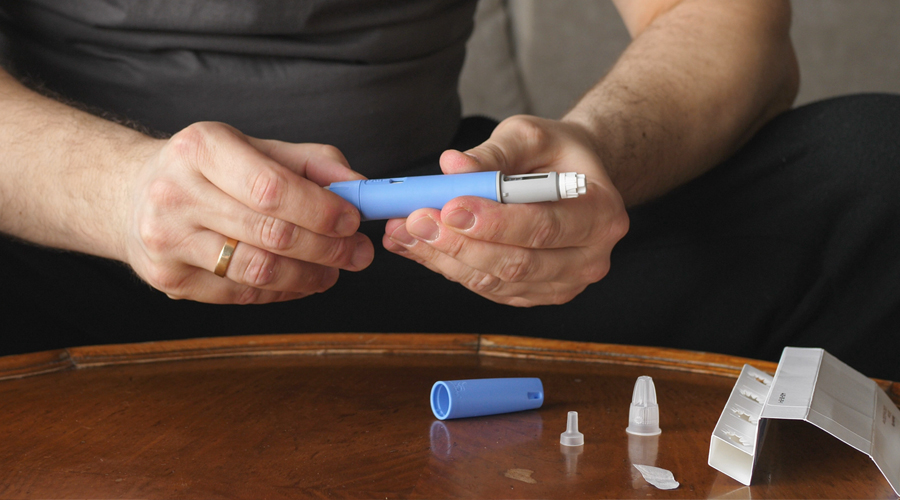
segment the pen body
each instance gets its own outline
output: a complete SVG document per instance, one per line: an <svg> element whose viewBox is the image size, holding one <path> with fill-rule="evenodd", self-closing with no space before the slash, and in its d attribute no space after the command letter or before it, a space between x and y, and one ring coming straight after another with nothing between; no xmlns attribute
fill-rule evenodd
<svg viewBox="0 0 900 500"><path fill-rule="evenodd" d="M476 196L503 203L536 203L577 197L586 192L586 180L584 175L575 172L561 173L554 172L507 175L495 171L459 174L403 177L340 182L331 184L328 189L342 197L357 207L363 220L375 220L406 217L415 210L422 208L441 208L452 199L461 196Z"/></svg>
<svg viewBox="0 0 900 500"><path fill-rule="evenodd" d="M461 196L478 196L500 202L499 181L500 172L477 172L463 174L419 176L340 182L331 184L329 190L347 200L359 209L362 220L376 220L406 217L415 210L422 208L433 208L440 209L452 199Z"/></svg>

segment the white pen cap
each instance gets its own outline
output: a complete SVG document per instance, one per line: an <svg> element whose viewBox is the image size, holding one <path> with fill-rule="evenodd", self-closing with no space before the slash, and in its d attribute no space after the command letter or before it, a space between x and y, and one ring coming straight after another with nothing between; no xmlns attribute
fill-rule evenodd
<svg viewBox="0 0 900 500"><path fill-rule="evenodd" d="M559 191L561 199L572 198L576 198L580 195L586 193L586 179L584 174L580 174L573 172L559 173Z"/></svg>

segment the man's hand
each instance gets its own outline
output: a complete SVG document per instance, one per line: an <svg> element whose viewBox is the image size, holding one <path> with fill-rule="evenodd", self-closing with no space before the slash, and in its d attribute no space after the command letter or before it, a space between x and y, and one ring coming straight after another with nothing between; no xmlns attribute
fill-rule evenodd
<svg viewBox="0 0 900 500"><path fill-rule="evenodd" d="M188 127L168 140L159 140L37 94L0 69L0 115L9 118L0 122L0 232L40 245L125 261L148 283L172 297L215 303L261 303L294 299L329 289L338 278L338 269L359 270L369 266L375 253L371 242L357 231L360 216L354 206L321 187L329 183L363 178L350 169L342 153L333 147L315 144L294 144L248 137L228 125L202 122ZM224 279L214 275L218 257L228 237L239 240Z"/></svg>
<svg viewBox="0 0 900 500"><path fill-rule="evenodd" d="M633 206L658 197L704 173L729 156L771 118L789 108L798 88L798 68L790 41L790 4L785 0L671 0L655 2L616 0L616 4L634 40L608 74L559 122L518 116L504 121L488 141L470 152L474 157L447 151L440 162L445 173L479 170L500 170L508 174L551 170L584 172L589 182L587 194L574 200L534 205L503 205L472 198L457 198L440 210L420 210L405 220L389 221L383 243L389 250L405 255L497 302L523 306L566 302L607 272L611 247L626 233L628 222L622 203Z"/></svg>
<svg viewBox="0 0 900 500"><path fill-rule="evenodd" d="M571 300L589 285L603 278L609 269L611 249L628 231L628 219L621 197L612 184L588 131L575 124L526 116L508 118L499 125L489 140L468 152L446 151L441 158L441 168L446 174L498 170L506 174L556 171L563 172L574 171L585 174L588 182L587 192L576 199L532 204L507 205L476 197L459 197L446 204L442 210L420 209L407 218L388 221L383 243L388 250L412 259L479 294L496 302L518 306L565 303Z"/></svg>
<svg viewBox="0 0 900 500"><path fill-rule="evenodd" d="M366 236L358 233L359 214L352 205L321 187L334 182L363 178L350 169L344 156L335 147L313 144L295 144L251 138L226 125L217 123L194 124L166 141L160 141L131 185L130 208L124 231L126 260L143 279L169 296L213 303L262 303L289 300L324 291L335 284L340 269L358 271L370 265L375 250ZM229 236L239 241L224 279L214 275L218 255Z"/></svg>

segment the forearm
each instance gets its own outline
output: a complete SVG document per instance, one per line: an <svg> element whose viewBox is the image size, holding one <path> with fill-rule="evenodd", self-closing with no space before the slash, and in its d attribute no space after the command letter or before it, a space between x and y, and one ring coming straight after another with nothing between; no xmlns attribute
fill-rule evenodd
<svg viewBox="0 0 900 500"><path fill-rule="evenodd" d="M0 138L0 231L33 243L121 260L124 256L122 234L126 214L124 209L134 171L153 145L154 139L128 128L73 108L27 89L0 69Z"/></svg>
<svg viewBox="0 0 900 500"><path fill-rule="evenodd" d="M563 120L586 126L608 172L627 205L634 205L659 196L708 170L729 156L769 119L789 108L796 94L799 76L789 34L790 16L788 2L687 0L649 19L644 4L617 3L634 40L607 76L590 91Z"/></svg>

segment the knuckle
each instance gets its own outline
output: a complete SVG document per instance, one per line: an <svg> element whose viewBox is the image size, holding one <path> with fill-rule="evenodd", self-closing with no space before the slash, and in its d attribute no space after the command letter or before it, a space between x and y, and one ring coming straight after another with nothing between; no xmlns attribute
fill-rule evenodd
<svg viewBox="0 0 900 500"><path fill-rule="evenodd" d="M257 288L250 286L244 286L239 292L235 299L235 303L241 305L254 304L259 302L261 297L261 290Z"/></svg>
<svg viewBox="0 0 900 500"><path fill-rule="evenodd" d="M251 183L250 198L251 207L260 213L269 214L273 213L279 209L282 205L286 190L287 182L284 176L270 169L260 169Z"/></svg>
<svg viewBox="0 0 900 500"><path fill-rule="evenodd" d="M521 138L527 145L540 148L547 145L550 139L550 136L546 129L533 117L521 115L517 115L507 119L501 124L509 132Z"/></svg>
<svg viewBox="0 0 900 500"><path fill-rule="evenodd" d="M530 299L523 297L512 297L504 300L501 302L511 306L521 308L528 308L541 304Z"/></svg>
<svg viewBox="0 0 900 500"><path fill-rule="evenodd" d="M617 242L625 236L629 230L630 226L630 220L627 214L623 210L622 213L614 218L609 227L610 239Z"/></svg>
<svg viewBox="0 0 900 500"><path fill-rule="evenodd" d="M531 235L528 245L532 248L547 248L555 245L561 233L561 226L558 220L554 218L540 218Z"/></svg>
<svg viewBox="0 0 900 500"><path fill-rule="evenodd" d="M548 290L535 305L539 304L546 305L562 305L571 301L585 289L587 285L574 287L563 285L558 285Z"/></svg>
<svg viewBox="0 0 900 500"><path fill-rule="evenodd" d="M164 218L152 216L141 217L137 224L137 234L140 241L143 246L150 255L157 256L164 255L173 248L178 245L178 240L175 236L176 227L166 222Z"/></svg>
<svg viewBox="0 0 900 500"><path fill-rule="evenodd" d="M571 301L578 293L557 293L550 296L549 300L547 301L546 305L562 305L567 303Z"/></svg>
<svg viewBox="0 0 900 500"><path fill-rule="evenodd" d="M493 162L497 165L509 165L510 161L510 157L502 147L495 143L491 142L486 142L479 146L479 149L493 159Z"/></svg>
<svg viewBox="0 0 900 500"><path fill-rule="evenodd" d="M296 243L299 231L297 226L272 216L260 215L256 224L258 237L259 241L264 248L275 250L283 250L291 247Z"/></svg>
<svg viewBox="0 0 900 500"><path fill-rule="evenodd" d="M147 186L146 191L146 205L153 215L157 215L165 213L182 207L189 204L189 195L185 189L174 180L169 178L161 177L152 180Z"/></svg>
<svg viewBox="0 0 900 500"><path fill-rule="evenodd" d="M149 221L141 224L139 230L141 242L148 253L153 256L162 256L169 252L174 247L169 236L169 232L165 225L159 224L154 221Z"/></svg>
<svg viewBox="0 0 900 500"><path fill-rule="evenodd" d="M630 219L626 211L623 207L612 211L608 217L598 217L593 219L593 224L588 233L588 240L600 245L604 244L610 247L614 245L626 235L630 228Z"/></svg>
<svg viewBox="0 0 900 500"><path fill-rule="evenodd" d="M493 275L479 271L474 271L468 278L463 281L465 287L479 294L487 294L496 291L503 282L497 277Z"/></svg>
<svg viewBox="0 0 900 500"><path fill-rule="evenodd" d="M278 258L272 253L265 251L255 251L250 257L241 274L241 281L246 284L252 287L264 287L272 283L276 276L275 272Z"/></svg>
<svg viewBox="0 0 900 500"><path fill-rule="evenodd" d="M315 252L315 262L319 264L331 266L344 266L349 265L356 246L356 240L353 236L344 238L330 238L325 245L319 248L319 252Z"/></svg>
<svg viewBox="0 0 900 500"><path fill-rule="evenodd" d="M445 241L440 249L441 252L445 254L454 259L458 257L462 252L465 245L465 238L459 237L454 238L449 238L449 241Z"/></svg>
<svg viewBox="0 0 900 500"><path fill-rule="evenodd" d="M210 152L212 137L214 133L215 125L207 122L201 122L192 124L178 132L169 139L168 146L177 159L185 161L192 165L196 165L201 164L204 160L210 156Z"/></svg>
<svg viewBox="0 0 900 500"><path fill-rule="evenodd" d="M318 292L323 292L329 289L334 286L337 282L339 275L338 270L331 268L326 268L320 275L318 282L318 286L315 291Z"/></svg>
<svg viewBox="0 0 900 500"><path fill-rule="evenodd" d="M184 297L186 288L187 275L174 268L166 266L154 266L146 271L145 280L153 287L165 293L179 297Z"/></svg>
<svg viewBox="0 0 900 500"><path fill-rule="evenodd" d="M334 160L338 162L346 164L346 160L344 155L339 148L332 145L326 144L320 144L319 147L319 154L324 157Z"/></svg>
<svg viewBox="0 0 900 500"><path fill-rule="evenodd" d="M483 217L479 219L478 223L469 234L480 239L491 242L504 242L510 233L514 233L510 226L514 224L507 217Z"/></svg>
<svg viewBox="0 0 900 500"><path fill-rule="evenodd" d="M534 258L530 252L511 252L508 256L507 260L501 268L499 279L505 282L512 283L523 281L526 277L530 275L535 262Z"/></svg>
<svg viewBox="0 0 900 500"><path fill-rule="evenodd" d="M167 225L160 223L159 219L147 217L141 220L137 226L138 236L143 246L149 254L157 256L165 252L169 249L171 244L169 235L170 231Z"/></svg>
<svg viewBox="0 0 900 500"><path fill-rule="evenodd" d="M609 261L605 259L597 259L592 261L582 269L581 276L583 282L588 284L597 282L603 279L608 274L610 267Z"/></svg>

